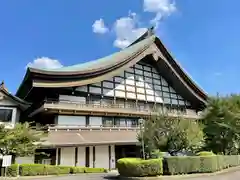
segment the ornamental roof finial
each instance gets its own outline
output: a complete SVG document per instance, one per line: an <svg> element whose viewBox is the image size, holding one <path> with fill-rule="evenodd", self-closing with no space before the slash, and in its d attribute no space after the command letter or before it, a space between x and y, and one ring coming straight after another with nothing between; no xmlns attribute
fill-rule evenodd
<svg viewBox="0 0 240 180"><path fill-rule="evenodd" d="M7 88L5 87L5 83L3 79L0 85L0 88L6 90L7 92Z"/></svg>
<svg viewBox="0 0 240 180"><path fill-rule="evenodd" d="M154 29L155 31L155 27L153 26L149 28L148 31L148 37L149 37L155 34Z"/></svg>

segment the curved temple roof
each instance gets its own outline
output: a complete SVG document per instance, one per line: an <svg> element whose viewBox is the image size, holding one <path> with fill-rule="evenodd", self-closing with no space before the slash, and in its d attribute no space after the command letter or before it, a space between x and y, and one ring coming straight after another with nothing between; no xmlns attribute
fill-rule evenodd
<svg viewBox="0 0 240 180"><path fill-rule="evenodd" d="M161 65L157 66L159 67L163 74L168 76L172 76L171 80L181 84L181 86L184 86L182 93L190 93L191 95L190 99L196 99L201 102L205 104L207 99L206 93L193 81L173 58L163 44L160 39L153 34L152 29L150 29L140 37L128 47L118 52L108 56L96 60L81 64L55 69L44 69L28 68L27 72L23 81L17 92L17 96L22 97L26 97L31 88L36 87L52 88L71 87L75 87L93 83L99 82L103 80L117 75L126 69L132 66L145 57L149 55L153 57L158 51L158 58L154 60Z"/></svg>
<svg viewBox="0 0 240 180"><path fill-rule="evenodd" d="M110 68L118 65L124 61L138 53L145 48L145 49L151 45L154 41L155 40L155 36L154 35L150 37L143 40L138 43L131 46L120 51L105 57L87 62L71 66L61 67L63 68L51 69L47 69L29 68L29 71L34 72L36 72L42 74L51 74L55 75L62 74L60 75L68 74L66 75L73 74L83 74L95 72L100 71L104 69Z"/></svg>

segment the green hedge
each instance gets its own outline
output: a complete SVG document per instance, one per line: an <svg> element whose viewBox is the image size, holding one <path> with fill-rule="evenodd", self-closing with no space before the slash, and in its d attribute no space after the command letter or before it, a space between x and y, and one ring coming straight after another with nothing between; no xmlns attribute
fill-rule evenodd
<svg viewBox="0 0 240 180"><path fill-rule="evenodd" d="M121 176L132 177L154 176L157 176L163 174L162 161L162 159L161 158L157 159L153 159L145 160L134 158L122 158L117 161L117 168Z"/></svg>
<svg viewBox="0 0 240 180"><path fill-rule="evenodd" d="M215 155L213 152L209 151L203 151L199 152L195 155L200 156L211 156Z"/></svg>
<svg viewBox="0 0 240 180"><path fill-rule="evenodd" d="M107 172L107 170L103 168L93 168L85 167L84 170L85 173L102 173Z"/></svg>
<svg viewBox="0 0 240 180"><path fill-rule="evenodd" d="M166 153L167 152L162 152L158 150L154 150L156 151L152 151L150 155L151 159L163 158Z"/></svg>
<svg viewBox="0 0 240 180"><path fill-rule="evenodd" d="M68 174L87 173L100 173L107 172L107 170L103 168L93 168L81 167L63 166L48 165L38 164L20 164L19 167L19 175L22 176L29 176L48 175L53 175ZM17 176L18 166L17 164L14 164L7 168L7 176L9 176L13 177Z"/></svg>
<svg viewBox="0 0 240 180"><path fill-rule="evenodd" d="M164 174L171 174L171 175L176 174L180 174L199 173L210 173L218 171L226 168L240 165L240 156L238 155L227 156L221 155L206 156L208 155L204 156L184 156L168 157L164 158Z"/></svg>
<svg viewBox="0 0 240 180"><path fill-rule="evenodd" d="M17 176L17 172L18 166L17 164L15 164L11 165L11 166L7 168L7 176L16 177Z"/></svg>

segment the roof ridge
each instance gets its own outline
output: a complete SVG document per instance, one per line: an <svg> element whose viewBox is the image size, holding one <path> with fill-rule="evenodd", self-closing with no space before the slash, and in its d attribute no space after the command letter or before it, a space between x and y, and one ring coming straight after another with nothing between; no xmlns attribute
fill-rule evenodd
<svg viewBox="0 0 240 180"><path fill-rule="evenodd" d="M144 33L133 42L128 46L126 47L129 47L145 39L154 35L155 35L155 30L154 32L155 27L153 26L149 28L148 28L145 33Z"/></svg>

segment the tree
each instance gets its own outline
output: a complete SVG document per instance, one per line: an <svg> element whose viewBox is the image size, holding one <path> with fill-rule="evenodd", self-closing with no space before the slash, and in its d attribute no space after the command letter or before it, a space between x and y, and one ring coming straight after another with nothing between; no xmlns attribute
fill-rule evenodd
<svg viewBox="0 0 240 180"><path fill-rule="evenodd" d="M3 125L0 126L0 154L5 155L11 155L14 157L30 156L34 154L36 149L40 147L42 141L41 139L43 136L43 132L41 131L36 130L32 128L31 127L29 123L25 123L23 124L17 124L11 129L7 128Z"/></svg>
<svg viewBox="0 0 240 180"><path fill-rule="evenodd" d="M206 109L202 119L205 125L204 132L206 136L206 145L205 150L211 150L216 153L231 154L239 154L240 134L240 95L231 95L229 96L221 97L219 96L210 98Z"/></svg>
<svg viewBox="0 0 240 180"><path fill-rule="evenodd" d="M155 150L168 151L171 155L175 155L177 152L184 151L190 151L194 152L201 148L204 144L204 136L201 125L197 121L184 119L180 117L177 118L161 115L157 116L153 116L150 120L145 121L143 133L143 137L141 137L141 132L139 135L139 140L143 139L146 146L146 153L150 153Z"/></svg>

